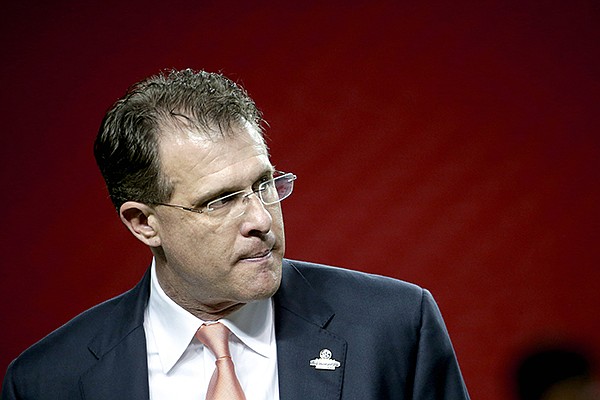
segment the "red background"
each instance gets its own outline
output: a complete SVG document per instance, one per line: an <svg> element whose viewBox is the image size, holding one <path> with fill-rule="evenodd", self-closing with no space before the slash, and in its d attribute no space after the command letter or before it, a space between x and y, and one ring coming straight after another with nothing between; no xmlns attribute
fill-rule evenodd
<svg viewBox="0 0 600 400"><path fill-rule="evenodd" d="M219 70L245 85L267 117L273 160L279 168L298 173L296 192L284 205L289 256L399 277L431 289L446 319L472 398L497 400L510 398L509 370L523 349L539 341L566 339L586 346L594 357L600 354L600 321L598 317L599 200L600 5L592 1L524 2L520 1L448 2L346 1L315 2L177 1L113 1L3 2L0 6L1 54L1 175L3 206L1 251L1 370L27 346L88 307L135 284L150 261L150 253L122 227L111 206L92 155L92 143L104 111L134 82L167 67Z"/></svg>

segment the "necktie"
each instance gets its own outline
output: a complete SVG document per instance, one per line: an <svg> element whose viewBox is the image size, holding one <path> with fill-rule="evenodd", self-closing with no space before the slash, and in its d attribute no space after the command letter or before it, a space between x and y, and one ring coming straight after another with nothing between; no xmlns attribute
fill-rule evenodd
<svg viewBox="0 0 600 400"><path fill-rule="evenodd" d="M211 378L207 392L206 400L245 400L245 396L235 373L234 365L231 359L228 340L230 333L229 329L224 325L220 323L216 323L208 325L202 325L196 333L196 337L216 356L216 368Z"/></svg>

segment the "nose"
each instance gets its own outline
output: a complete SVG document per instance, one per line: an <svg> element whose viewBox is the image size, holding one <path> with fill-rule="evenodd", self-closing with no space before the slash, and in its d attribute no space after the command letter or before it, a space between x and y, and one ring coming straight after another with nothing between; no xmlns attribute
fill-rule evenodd
<svg viewBox="0 0 600 400"><path fill-rule="evenodd" d="M240 218L242 219L241 230L242 235L247 236L263 235L267 233L271 230L272 222L272 217L270 213L257 195L245 197L246 206L244 214Z"/></svg>

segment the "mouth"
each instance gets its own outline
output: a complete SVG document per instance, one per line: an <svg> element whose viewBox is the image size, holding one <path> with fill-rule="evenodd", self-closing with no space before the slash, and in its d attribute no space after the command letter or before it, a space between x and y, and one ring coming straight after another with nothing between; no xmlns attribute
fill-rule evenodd
<svg viewBox="0 0 600 400"><path fill-rule="evenodd" d="M251 262L258 262L263 261L269 259L272 255L272 249L266 249L258 251L257 251L245 256L240 257L240 261Z"/></svg>

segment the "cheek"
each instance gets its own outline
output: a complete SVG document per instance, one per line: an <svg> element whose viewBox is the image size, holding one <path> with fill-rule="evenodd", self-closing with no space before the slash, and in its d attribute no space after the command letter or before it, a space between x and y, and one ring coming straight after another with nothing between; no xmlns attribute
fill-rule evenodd
<svg viewBox="0 0 600 400"><path fill-rule="evenodd" d="M285 244L283 243L284 237L284 225L282 212L280 207L276 210L275 210L271 213L272 219L272 230L276 235L278 239L282 241L281 245Z"/></svg>
<svg viewBox="0 0 600 400"><path fill-rule="evenodd" d="M161 235L161 239L162 247L168 259L175 260L182 260L204 253L199 250L204 247L203 244L206 240L207 234L201 229L201 225L182 219L175 219L162 224Z"/></svg>
<svg viewBox="0 0 600 400"><path fill-rule="evenodd" d="M225 264L227 264L234 248L234 241L236 237L234 227L218 226L212 226L205 224L182 224L173 227L168 250L173 259L177 259L188 268L192 269L209 266L214 269L218 269Z"/></svg>

